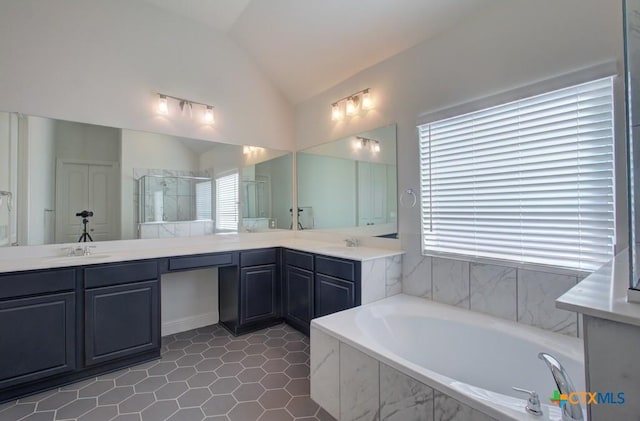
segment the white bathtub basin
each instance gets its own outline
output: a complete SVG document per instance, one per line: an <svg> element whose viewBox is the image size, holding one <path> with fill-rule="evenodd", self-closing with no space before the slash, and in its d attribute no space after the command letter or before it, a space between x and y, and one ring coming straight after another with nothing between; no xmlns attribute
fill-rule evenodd
<svg viewBox="0 0 640 421"><path fill-rule="evenodd" d="M560 408L547 404L557 387L545 363L537 358L538 352L546 352L557 358L569 373L578 391L585 391L583 350L581 340L509 321L406 295L398 295L370 304L312 320L312 326L354 347L421 382L498 419L525 419L550 420L561 419ZM537 391L543 404L544 417L533 417L525 413L526 397L512 390L513 386Z"/></svg>

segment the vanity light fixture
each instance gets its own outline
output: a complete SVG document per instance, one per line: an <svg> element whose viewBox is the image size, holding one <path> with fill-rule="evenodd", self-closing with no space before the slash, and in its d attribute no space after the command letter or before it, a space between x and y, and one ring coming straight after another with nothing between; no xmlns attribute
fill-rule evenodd
<svg viewBox="0 0 640 421"><path fill-rule="evenodd" d="M334 103L333 105L332 103L332 119L333 121L337 121L341 119L342 117L342 115L339 104L338 103Z"/></svg>
<svg viewBox="0 0 640 421"><path fill-rule="evenodd" d="M206 106L205 115L205 121L207 121L209 123L214 123L214 120L213 107L208 105Z"/></svg>
<svg viewBox="0 0 640 421"><path fill-rule="evenodd" d="M379 140L358 136L357 135L354 145L356 149L360 149L369 148L373 153L377 153L381 151L380 142Z"/></svg>
<svg viewBox="0 0 640 421"><path fill-rule="evenodd" d="M166 95L159 94L158 111L159 113L163 115L167 115L168 113L168 104Z"/></svg>
<svg viewBox="0 0 640 421"><path fill-rule="evenodd" d="M351 116L355 114L356 108L356 100L358 100L351 97L347 99L346 106L346 115Z"/></svg>
<svg viewBox="0 0 640 421"><path fill-rule="evenodd" d="M353 116L357 114L359 110L369 110L373 108L373 103L369 87L367 88L345 97L331 104L331 117L332 121L337 121L342 120L343 116Z"/></svg>
<svg viewBox="0 0 640 421"><path fill-rule="evenodd" d="M369 89L365 89L362 94L362 107L364 110L368 110L372 108L373 104L371 96Z"/></svg>
<svg viewBox="0 0 640 421"><path fill-rule="evenodd" d="M207 123L212 125L215 121L213 111L214 106L178 97L160 93L158 93L158 113L162 115L168 115L169 113L168 99L172 99L178 102L181 111L183 116L188 112L190 118L193 118L193 109L194 105L200 106L204 108L203 113L203 120Z"/></svg>

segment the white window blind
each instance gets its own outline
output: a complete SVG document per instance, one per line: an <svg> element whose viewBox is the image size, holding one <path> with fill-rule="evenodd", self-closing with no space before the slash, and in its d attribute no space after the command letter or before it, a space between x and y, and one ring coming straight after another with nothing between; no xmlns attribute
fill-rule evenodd
<svg viewBox="0 0 640 421"><path fill-rule="evenodd" d="M236 231L238 228L238 172L216 178L216 228L220 230L227 230Z"/></svg>
<svg viewBox="0 0 640 421"><path fill-rule="evenodd" d="M613 161L613 78L605 78L467 114L419 126L423 254L448 254L554 266L588 271L596 269L612 257L614 240Z"/></svg>
<svg viewBox="0 0 640 421"><path fill-rule="evenodd" d="M196 199L196 220L211 220L212 212L211 213L212 197L212 181L203 181L201 182L197 182L195 187Z"/></svg>

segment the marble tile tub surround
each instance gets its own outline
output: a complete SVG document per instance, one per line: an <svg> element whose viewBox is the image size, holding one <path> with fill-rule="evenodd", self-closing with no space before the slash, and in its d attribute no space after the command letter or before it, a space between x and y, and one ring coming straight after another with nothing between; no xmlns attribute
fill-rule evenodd
<svg viewBox="0 0 640 421"><path fill-rule="evenodd" d="M362 291L361 304L366 304L401 293L402 285L401 286L402 268L402 257L401 255L387 257L363 261L361 269L362 273Z"/></svg>
<svg viewBox="0 0 640 421"><path fill-rule="evenodd" d="M310 366L311 398L332 416L343 421L361 420L392 421L487 421L494 419L414 379L317 329L311 327L311 361Z"/></svg>
<svg viewBox="0 0 640 421"><path fill-rule="evenodd" d="M64 420L87 421L200 421L204 420L233 421L332 421L332 417L311 400L309 394L309 339L287 325L281 325L234 338L222 327L215 325L164 337L162 341L162 359L111 373L0 405L0 421L45 421Z"/></svg>
<svg viewBox="0 0 640 421"><path fill-rule="evenodd" d="M408 294L484 313L572 336L577 336L579 329L577 312L556 308L555 301L566 292L575 286L580 279L576 276L562 275L538 271L529 270L436 257L424 256L414 250L420 250L419 244L408 244L404 246L407 251L402 257L402 292Z"/></svg>

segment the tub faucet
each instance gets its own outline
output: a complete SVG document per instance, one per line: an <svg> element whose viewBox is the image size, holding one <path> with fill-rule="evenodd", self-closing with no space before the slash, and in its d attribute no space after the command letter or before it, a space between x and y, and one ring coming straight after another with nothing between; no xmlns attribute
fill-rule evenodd
<svg viewBox="0 0 640 421"><path fill-rule="evenodd" d="M550 370L558 389L559 393L567 396L576 391L574 386L568 374L557 359L546 353L541 352L537 356L546 363ZM568 399L565 403L562 409L562 421L583 421L584 419L582 409L579 403L575 404Z"/></svg>

